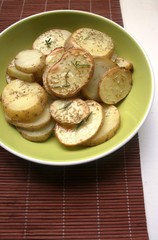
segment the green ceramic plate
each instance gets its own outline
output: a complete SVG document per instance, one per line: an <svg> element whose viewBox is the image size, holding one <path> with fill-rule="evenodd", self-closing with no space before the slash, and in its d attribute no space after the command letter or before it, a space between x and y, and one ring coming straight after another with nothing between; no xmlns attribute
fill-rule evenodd
<svg viewBox="0 0 158 240"><path fill-rule="evenodd" d="M123 56L131 61L134 65L133 82L133 86L132 90L126 99L119 104L119 108L121 116L121 127L115 136L110 140L98 146L87 148L77 147L67 148L59 144L55 138L50 139L44 143L36 143L30 142L22 138L20 134L11 126L4 119L2 108L0 107L0 140L1 146L10 152L23 158L34 162L52 165L67 165L83 163L98 159L115 151L122 146L134 136L142 125L148 114L152 103L154 85L153 76L150 64L144 51L140 45L121 27L115 23L103 17L89 13L78 11L64 10L62 11L53 11L35 15L18 22L11 26L1 33L0 38L0 89L1 93L6 84L5 77L6 68L11 59L15 56L16 53L23 49L30 48L34 39L40 34L51 28L60 28L72 31L80 27L91 27L107 33L112 37L115 43L115 48L118 55Z"/></svg>

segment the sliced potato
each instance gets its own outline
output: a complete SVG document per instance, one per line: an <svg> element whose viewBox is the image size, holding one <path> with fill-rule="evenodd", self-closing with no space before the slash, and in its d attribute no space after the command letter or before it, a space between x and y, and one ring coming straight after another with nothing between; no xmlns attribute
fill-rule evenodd
<svg viewBox="0 0 158 240"><path fill-rule="evenodd" d="M60 47L56 48L47 55L45 61L46 65L51 65L49 64L53 65L59 61L65 52L65 51L64 47Z"/></svg>
<svg viewBox="0 0 158 240"><path fill-rule="evenodd" d="M2 93L2 103L4 111L12 121L27 122L34 120L39 114L41 114L46 104L47 100L47 95L44 89L37 83L31 83L17 79L13 81L12 81L8 84L5 87Z"/></svg>
<svg viewBox="0 0 158 240"><path fill-rule="evenodd" d="M57 99L57 98L51 90L47 82L47 77L49 70L53 67L50 65L48 65L45 69L43 73L42 78L43 86L46 91L49 95L50 97L51 95L52 99L55 99L53 100Z"/></svg>
<svg viewBox="0 0 158 240"><path fill-rule="evenodd" d="M103 110L101 105L95 101L91 100L88 100L86 101L90 109L90 112L88 116L81 122L76 126L72 128L67 128L58 124L56 124L55 129L55 134L59 141L63 144L67 146L73 146L78 145L83 143L94 136L100 128L102 124L103 118Z"/></svg>
<svg viewBox="0 0 158 240"><path fill-rule="evenodd" d="M9 83L13 80L17 79L15 78L17 77L13 77L9 75L7 71L6 72L6 82ZM9 63L8 67L15 67L15 59L11 59L13 60Z"/></svg>
<svg viewBox="0 0 158 240"><path fill-rule="evenodd" d="M105 56L110 58L113 54L114 50L114 44L112 38L106 34L97 30L89 28L80 28L73 32L72 34L68 39L65 44L65 48L68 49L73 47L78 48L82 48L86 50L94 57L103 57Z"/></svg>
<svg viewBox="0 0 158 240"><path fill-rule="evenodd" d="M92 146L100 144L112 138L115 134L118 129L119 129L120 125L120 116L118 108L113 105L102 105L103 107L104 113L104 117L103 124L99 130L96 135L89 140L84 143L84 146Z"/></svg>
<svg viewBox="0 0 158 240"><path fill-rule="evenodd" d="M23 80L24 81L32 82L36 79L34 79L34 75L31 73L26 73L19 70L14 66L8 66L7 71L7 72L9 75L11 77Z"/></svg>
<svg viewBox="0 0 158 240"><path fill-rule="evenodd" d="M31 122L20 122L14 121L9 117L5 113L5 117L8 122L13 125L17 127L19 127L29 130L37 130L45 126L46 125L52 120L50 112L50 103L47 103L42 113Z"/></svg>
<svg viewBox="0 0 158 240"><path fill-rule="evenodd" d="M100 144L108 140L113 137L120 126L120 115L118 109L112 104L116 104L128 95L132 87L132 80L133 64L129 61L122 57L118 57L114 49L114 43L110 36L105 33L95 29L89 28L79 28L72 33L69 31L61 29L51 29L38 36L33 43L32 48L20 51L10 63L7 68L6 77L7 86L4 89L0 98L4 112L5 117L8 122L16 127L23 137L30 141L38 142L47 141L55 128L55 135L61 144L68 146L74 146L78 145L87 146L92 146Z"/></svg>
<svg viewBox="0 0 158 240"><path fill-rule="evenodd" d="M95 58L94 61L95 65L94 66L94 72L92 77L88 83L83 87L81 91L84 97L86 97L88 99L97 100L95 101L100 101L100 98L98 92L98 88L99 82L101 79L104 73L110 69L116 66L116 64L112 62L113 61L105 57L100 57L102 58Z"/></svg>
<svg viewBox="0 0 158 240"><path fill-rule="evenodd" d="M7 70L6 79L7 77L7 82L10 82L11 80L18 79L25 81L32 82L37 82L41 84L42 82L43 69L38 70L37 72L31 73L27 73L22 71L18 69L17 68L15 65L15 59L13 59L8 66Z"/></svg>
<svg viewBox="0 0 158 240"><path fill-rule="evenodd" d="M133 64L129 61L126 59L122 57L117 57L115 60L116 63L120 68L124 68L128 70L133 71Z"/></svg>
<svg viewBox="0 0 158 240"><path fill-rule="evenodd" d="M92 57L89 53L82 49L77 49L73 48L66 52L63 56L60 61L59 61L54 65L49 70L47 74L47 83L49 87L50 90L57 96L63 98L71 97L77 94L84 85L87 84L93 73L94 67L94 61Z"/></svg>
<svg viewBox="0 0 158 240"><path fill-rule="evenodd" d="M131 71L122 68L116 67L115 67L106 72L99 83L99 96L102 101L107 104L115 104L117 103L126 97L130 91L132 87L132 76Z"/></svg>
<svg viewBox="0 0 158 240"><path fill-rule="evenodd" d="M34 49L25 49L27 50L23 50L18 53L15 58L15 65L18 70L28 73L33 73L39 71L44 68L45 62L45 57L43 53L38 50Z"/></svg>
<svg viewBox="0 0 158 240"><path fill-rule="evenodd" d="M71 32L67 30L61 29L52 29L43 33L36 38L33 44L33 49L37 49L41 51L44 55L48 55L50 52L56 48L60 47L64 47L65 43L65 42L67 39L71 34Z"/></svg>
<svg viewBox="0 0 158 240"><path fill-rule="evenodd" d="M54 122L52 121L50 121L47 125L37 130L32 131L17 127L17 129L21 134L24 138L30 141L37 142L41 142L45 141L52 135L54 127Z"/></svg>
<svg viewBox="0 0 158 240"><path fill-rule="evenodd" d="M88 104L83 100L78 98L74 99L62 100L57 100L52 103L50 107L50 110L51 114L55 121L56 121L62 125L69 126L73 126L80 123L82 121L89 115L90 111Z"/></svg>
<svg viewBox="0 0 158 240"><path fill-rule="evenodd" d="M57 48L54 50L47 56L45 61L46 65L45 69L44 70L42 78L43 82L43 85L45 89L48 93L50 95L54 98L52 99L56 99L56 98L53 93L50 89L47 83L47 75L50 68L56 63L60 60L63 55L65 51L63 47L59 47L61 48Z"/></svg>

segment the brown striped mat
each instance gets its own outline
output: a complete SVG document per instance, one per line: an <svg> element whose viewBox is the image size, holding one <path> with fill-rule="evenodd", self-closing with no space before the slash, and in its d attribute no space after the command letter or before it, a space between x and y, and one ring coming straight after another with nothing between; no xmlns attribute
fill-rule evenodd
<svg viewBox="0 0 158 240"><path fill-rule="evenodd" d="M41 239L45 240L49 239L72 240L82 239L87 240L123 240L147 240L148 236L146 222L142 184L139 153L138 134L133 139L118 151L103 159L83 165L64 167L54 167L39 165L23 160L0 148L0 239L3 240L9 239L13 240L24 239ZM24 17L44 11L59 9L75 9L89 11L105 16L122 25L122 19L120 9L119 0L34 0L0 0L0 29L1 31L11 24Z"/></svg>

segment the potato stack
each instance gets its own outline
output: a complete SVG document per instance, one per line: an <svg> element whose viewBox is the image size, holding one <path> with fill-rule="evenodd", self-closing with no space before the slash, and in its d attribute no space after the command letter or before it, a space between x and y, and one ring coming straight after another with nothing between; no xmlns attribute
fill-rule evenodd
<svg viewBox="0 0 158 240"><path fill-rule="evenodd" d="M78 145L87 146L92 146L100 144L112 138L118 130L120 126L121 119L117 104L127 97L132 87L132 77L133 65L128 60L116 55L112 38L105 33L89 28L80 28L71 33L67 30L59 29L52 29L43 33L35 39L31 49L25 49L19 52L9 64L7 69L6 76L7 84L2 93L2 102L5 118L8 123L16 127L17 131L26 139L30 141L39 142L45 141L53 135L58 139L60 143L69 146L74 146Z"/></svg>

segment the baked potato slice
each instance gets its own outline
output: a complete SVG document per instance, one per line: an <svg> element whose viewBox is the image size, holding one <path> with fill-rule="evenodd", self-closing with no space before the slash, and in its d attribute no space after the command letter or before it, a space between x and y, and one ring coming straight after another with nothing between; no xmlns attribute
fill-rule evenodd
<svg viewBox="0 0 158 240"><path fill-rule="evenodd" d="M100 128L102 124L103 118L103 110L101 105L95 101L91 100L88 100L86 101L90 109L90 112L88 116L79 123L79 124L72 128L68 128L61 125L57 123L55 126L55 134L59 141L61 143L67 146L73 146L82 144L86 141L91 138L97 133Z"/></svg>
<svg viewBox="0 0 158 240"><path fill-rule="evenodd" d="M53 93L55 95L59 97L64 98L71 97L75 95L80 91L83 86L87 84L93 73L94 67L94 61L92 56L86 51L82 49L77 49L73 48L65 52L65 53L61 59L54 65L49 70L47 74L47 83L49 87L49 88Z"/></svg>
<svg viewBox="0 0 158 240"><path fill-rule="evenodd" d="M94 57L103 57L105 56L109 58L113 55L114 49L114 44L112 38L105 33L99 31L95 29L89 28L79 28L71 34L71 35L67 40L65 44L65 48L68 49L73 47L78 48L82 48L86 50Z"/></svg>
<svg viewBox="0 0 158 240"><path fill-rule="evenodd" d="M30 130L25 129L18 127L17 128L18 132L20 132L22 136L26 139L30 141L37 142L43 142L45 141L52 135L54 127L54 122L52 121L50 121L47 125L37 130L32 131Z"/></svg>
<svg viewBox="0 0 158 240"><path fill-rule="evenodd" d="M48 73L52 66L50 65L51 66L48 65L45 69L42 76L42 80L43 86L47 93L55 99L56 99L55 95L54 95L49 86L47 82L47 77Z"/></svg>
<svg viewBox="0 0 158 240"><path fill-rule="evenodd" d="M102 77L105 72L114 67L116 67L116 64L111 60L105 57L101 57L99 58L94 58L94 71L93 75L90 80L81 90L82 95L87 99L91 99L96 101L100 101L100 98L98 93L98 89L99 81L100 81Z"/></svg>
<svg viewBox="0 0 158 240"><path fill-rule="evenodd" d="M42 82L42 77L44 69L44 68L41 69L36 72L32 73L27 73L18 69L17 68L15 65L15 59L13 59L8 66L6 75L7 81L8 82L12 81L10 80L18 79L29 82L35 82L33 81L37 82L41 84Z"/></svg>
<svg viewBox="0 0 158 240"><path fill-rule="evenodd" d="M49 56L48 54L45 60L46 67L45 67L42 78L43 84L43 85L45 89L48 93L50 95L54 98L52 99L56 99L56 98L53 93L50 89L47 83L47 75L50 68L51 70L51 67L59 61L63 55L65 51L63 47L59 47L61 48L57 48L51 52L50 52Z"/></svg>
<svg viewBox="0 0 158 240"><path fill-rule="evenodd" d="M38 115L42 113L46 104L48 96L44 89L39 84L35 82L31 83L17 79L13 81L12 81L8 84L5 87L2 93L2 104L4 111L9 118L13 121L24 122L29 122L34 120Z"/></svg>
<svg viewBox="0 0 158 240"><path fill-rule="evenodd" d="M115 135L120 126L120 115L119 111L117 107L113 105L107 105L103 104L104 118L103 123L101 127L95 136L93 137L89 140L83 143L85 144L82 145L87 146L93 146L101 144L110 139Z"/></svg>
<svg viewBox="0 0 158 240"><path fill-rule="evenodd" d="M46 66L51 64L52 65L53 65L59 61L65 52L65 51L64 47L60 47L56 48L47 55L45 61Z"/></svg>
<svg viewBox="0 0 158 240"><path fill-rule="evenodd" d="M17 69L23 72L28 73L32 73L40 71L45 65L45 55L41 52L39 50L33 49L25 49L27 50L23 50L18 53L15 58L15 65Z"/></svg>
<svg viewBox="0 0 158 240"><path fill-rule="evenodd" d="M131 71L127 70L123 68L115 67L106 72L99 83L99 91L98 91L100 99L105 103L108 104L115 104L117 103L126 97L129 93L132 87L132 75Z"/></svg>
<svg viewBox="0 0 158 240"><path fill-rule="evenodd" d="M5 115L5 119L8 120L6 121L13 125L17 127L23 128L24 129L34 131L32 130L37 130L43 127L49 123L52 119L50 112L50 103L47 103L42 113L33 120L34 121L28 122L20 122L14 121L9 117L8 117L6 113Z"/></svg>
<svg viewBox="0 0 158 240"><path fill-rule="evenodd" d="M23 72L19 70L14 66L8 66L7 71L8 75L11 77L19 79L24 81L33 82L35 79L33 74L31 73L29 73Z"/></svg>
<svg viewBox="0 0 158 240"><path fill-rule="evenodd" d="M13 80L17 79L15 78L17 77L13 77L8 74L8 69L7 67L6 76L6 82L9 83ZM15 61L13 58L12 60L9 64L8 67L15 67L15 62L13 61Z"/></svg>
<svg viewBox="0 0 158 240"><path fill-rule="evenodd" d="M89 115L90 111L88 104L83 100L78 98L74 98L76 99L62 99L56 100L51 104L50 108L50 112L54 120L60 124L66 126L71 127L78 124L82 121Z"/></svg>
<svg viewBox="0 0 158 240"><path fill-rule="evenodd" d="M67 30L63 29L51 29L47 31L38 36L33 43L33 49L37 49L41 51L44 55L48 55L50 52L59 47L64 47L65 43L65 42L67 39L71 34L71 32Z"/></svg>

